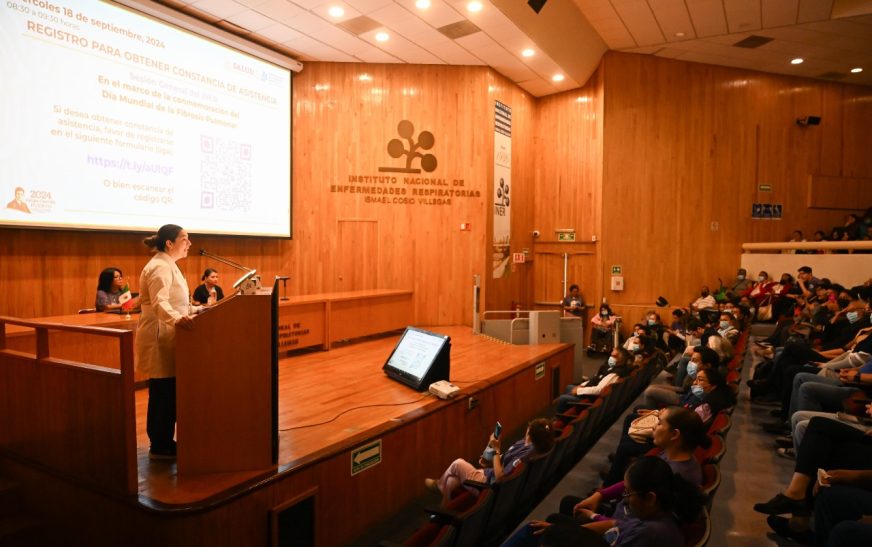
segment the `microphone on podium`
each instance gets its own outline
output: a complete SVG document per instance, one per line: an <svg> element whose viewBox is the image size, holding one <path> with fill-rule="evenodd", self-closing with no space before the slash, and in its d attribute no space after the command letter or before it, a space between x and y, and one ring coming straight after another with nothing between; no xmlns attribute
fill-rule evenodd
<svg viewBox="0 0 872 547"><path fill-rule="evenodd" d="M233 289L238 289L239 293L244 295L249 294L254 294L261 289L261 281L256 269L249 268L226 258L212 254L201 248L199 254L235 268L245 272L243 276L238 279L233 285Z"/></svg>

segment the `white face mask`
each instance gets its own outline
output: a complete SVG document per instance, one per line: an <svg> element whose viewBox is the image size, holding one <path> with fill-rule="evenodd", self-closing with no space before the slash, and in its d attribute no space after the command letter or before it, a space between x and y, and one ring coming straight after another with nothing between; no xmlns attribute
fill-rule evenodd
<svg viewBox="0 0 872 547"><path fill-rule="evenodd" d="M761 283L766 281L766 277L762 276L758 276L758 282L760 282Z"/></svg>
<svg viewBox="0 0 872 547"><path fill-rule="evenodd" d="M617 363L617 359L615 357L611 356L608 359L608 364L609 368L611 368L615 367Z"/></svg>

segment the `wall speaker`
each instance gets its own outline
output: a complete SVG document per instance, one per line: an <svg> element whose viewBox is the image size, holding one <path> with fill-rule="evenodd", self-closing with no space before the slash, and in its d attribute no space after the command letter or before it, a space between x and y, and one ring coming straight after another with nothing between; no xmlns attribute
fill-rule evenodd
<svg viewBox="0 0 872 547"><path fill-rule="evenodd" d="M528 5L533 9L534 13L535 11L538 15L548 0L528 0Z"/></svg>
<svg viewBox="0 0 872 547"><path fill-rule="evenodd" d="M795 123L800 126L816 126L820 124L821 120L821 116L805 116L807 117L797 118Z"/></svg>

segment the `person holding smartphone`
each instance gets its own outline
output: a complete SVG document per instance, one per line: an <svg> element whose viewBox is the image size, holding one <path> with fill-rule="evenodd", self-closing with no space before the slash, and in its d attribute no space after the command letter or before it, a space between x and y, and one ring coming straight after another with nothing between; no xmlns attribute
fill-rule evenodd
<svg viewBox="0 0 872 547"><path fill-rule="evenodd" d="M515 442L505 452L501 451L501 440L493 433L488 443L488 449L492 449L493 455L491 462L481 457L477 467L462 458L458 458L448 466L439 479L425 478L425 487L442 495L442 505L446 506L456 489L463 486L464 481L469 480L490 484L512 473L519 463L527 460L534 456L547 453L554 447L554 436L550 421L543 417L530 422L523 438ZM499 434L500 425L494 433ZM474 494L478 491L470 489Z"/></svg>

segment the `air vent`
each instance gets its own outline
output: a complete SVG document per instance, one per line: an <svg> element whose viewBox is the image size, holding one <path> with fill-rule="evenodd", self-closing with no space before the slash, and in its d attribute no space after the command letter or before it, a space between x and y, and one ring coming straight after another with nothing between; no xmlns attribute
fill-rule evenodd
<svg viewBox="0 0 872 547"><path fill-rule="evenodd" d="M467 20L456 22L436 29L447 37L453 40L479 32L479 28L471 22Z"/></svg>
<svg viewBox="0 0 872 547"><path fill-rule="evenodd" d="M359 35L373 30L382 26L380 23L366 16L360 16L336 24L355 35Z"/></svg>
<svg viewBox="0 0 872 547"><path fill-rule="evenodd" d="M820 74L816 77L820 79L836 80L840 80L845 78L848 74L836 72L828 72Z"/></svg>
<svg viewBox="0 0 872 547"><path fill-rule="evenodd" d="M757 48L773 40L773 38L762 36L756 35L752 35L732 45L736 47L748 48L750 49Z"/></svg>

